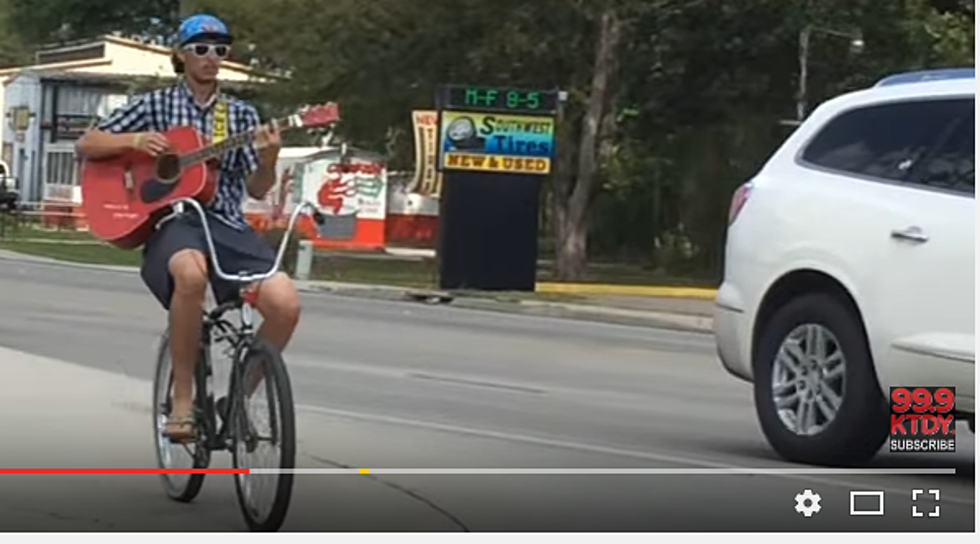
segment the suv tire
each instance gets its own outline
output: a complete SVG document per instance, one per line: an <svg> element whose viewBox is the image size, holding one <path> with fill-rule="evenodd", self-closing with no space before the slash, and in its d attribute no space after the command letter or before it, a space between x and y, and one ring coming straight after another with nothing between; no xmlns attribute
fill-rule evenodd
<svg viewBox="0 0 980 544"><path fill-rule="evenodd" d="M753 362L755 402L758 416L764 435L778 454L789 461L825 465L852 465L870 460L882 446L888 434L887 402L881 391L862 324L853 311L829 294L813 293L794 298L777 310L764 326ZM773 396L773 366L783 342L795 328L808 324L819 325L832 333L845 360L842 401L835 417L822 430L810 435L800 435L789 429L778 414Z"/></svg>

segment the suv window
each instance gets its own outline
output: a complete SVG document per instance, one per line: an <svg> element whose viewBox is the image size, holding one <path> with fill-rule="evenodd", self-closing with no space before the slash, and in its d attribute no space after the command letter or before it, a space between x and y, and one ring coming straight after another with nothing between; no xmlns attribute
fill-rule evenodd
<svg viewBox="0 0 980 544"><path fill-rule="evenodd" d="M937 143L950 125L963 116L965 109L973 109L973 99L934 99L905 101L858 108L847 112L830 121L807 146L802 155L802 160L816 166L853 174L904 182L912 168Z"/></svg>
<svg viewBox="0 0 980 544"><path fill-rule="evenodd" d="M958 123L921 164L919 170L914 173L911 181L917 184L975 195L974 171L975 163L975 128L973 111L969 116L962 116Z"/></svg>

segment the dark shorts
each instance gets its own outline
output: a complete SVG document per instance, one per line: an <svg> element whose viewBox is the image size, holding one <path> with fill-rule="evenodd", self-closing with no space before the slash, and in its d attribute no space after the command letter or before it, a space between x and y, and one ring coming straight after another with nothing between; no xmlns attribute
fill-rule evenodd
<svg viewBox="0 0 980 544"><path fill-rule="evenodd" d="M198 250L206 256L210 283L216 300L220 304L238 296L240 286L218 278L214 272L204 231L199 216L185 214L178 218L168 221L155 232L144 246L141 274L145 284L165 309L169 309L174 283L169 270L169 261L174 254L185 249ZM262 273L270 269L275 261L275 252L253 229L237 230L209 216L208 224L219 263L223 271L228 274L247 273Z"/></svg>

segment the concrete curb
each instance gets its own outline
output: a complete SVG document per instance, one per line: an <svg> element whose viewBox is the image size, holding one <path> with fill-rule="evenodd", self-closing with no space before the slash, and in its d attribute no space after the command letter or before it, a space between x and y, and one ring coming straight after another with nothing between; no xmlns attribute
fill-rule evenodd
<svg viewBox="0 0 980 544"><path fill-rule="evenodd" d="M339 296L380 300L395 302L411 302L433 305L437 304L459 308L507 313L571 319L586 321L665 329L706 334L713 331L713 317L665 312L644 311L596 305L529 300L500 299L459 295L447 295L433 290L431 297L419 296L420 290L387 285L380 285L294 280L299 292L314 293L328 293ZM138 274L140 269L133 267L87 264L21 254L0 249L0 260L33 262L64 267L70 267Z"/></svg>
<svg viewBox="0 0 980 544"><path fill-rule="evenodd" d="M699 333L711 333L713 329L713 317L663 312L642 311L595 305L508 299L502 300L486 297L453 296L433 291L429 297L419 291L390 286L380 286L334 283L297 282L297 288L307 292L327 292L335 295L389 301L410 301L420 304L449 306L459 308L517 314L574 319L587 321L657 328Z"/></svg>
<svg viewBox="0 0 980 544"><path fill-rule="evenodd" d="M713 288L670 286L591 283L556 282L538 282L535 287L536 291L542 293L584 295L600 295L645 296L663 298L680 298L702 300L714 300L717 294L717 289ZM39 238L17 239L17 241L38 244L97 245L111 247L111 245L97 240L62 240ZM423 252L414 252L410 250L393 250L378 255L364 256L360 258L373 258L410 259L427 258ZM6 253L17 254L7 250ZM74 263L73 264L84 265L84 263ZM50 259L55 262L62 262L56 260ZM45 259L41 257L34 257L40 259Z"/></svg>

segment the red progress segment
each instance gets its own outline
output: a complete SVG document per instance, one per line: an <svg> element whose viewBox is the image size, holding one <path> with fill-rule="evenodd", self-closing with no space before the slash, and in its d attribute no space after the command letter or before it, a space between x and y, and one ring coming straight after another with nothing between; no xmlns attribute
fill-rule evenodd
<svg viewBox="0 0 980 544"><path fill-rule="evenodd" d="M251 471L247 468L237 469L69 469L47 468L28 468L14 469L0 468L0 474L247 474Z"/></svg>

